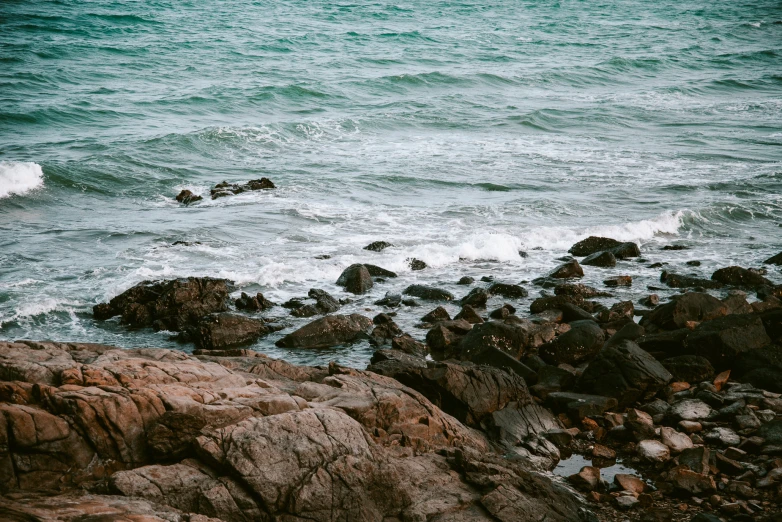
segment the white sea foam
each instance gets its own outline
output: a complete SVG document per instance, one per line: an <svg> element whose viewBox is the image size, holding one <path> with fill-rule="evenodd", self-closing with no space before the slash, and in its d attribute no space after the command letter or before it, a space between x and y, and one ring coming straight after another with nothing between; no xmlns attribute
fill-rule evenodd
<svg viewBox="0 0 782 522"><path fill-rule="evenodd" d="M32 162L5 162L0 162L0 199L14 194L20 195L28 192L43 185L43 173L40 165Z"/></svg>

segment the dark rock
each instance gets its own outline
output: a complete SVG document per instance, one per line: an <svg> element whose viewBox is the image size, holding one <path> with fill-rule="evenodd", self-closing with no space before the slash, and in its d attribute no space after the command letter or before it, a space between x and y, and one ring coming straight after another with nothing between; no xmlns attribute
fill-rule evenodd
<svg viewBox="0 0 782 522"><path fill-rule="evenodd" d="M425 315L421 320L425 323L436 323L442 321L449 321L452 319L446 309L441 306L439 306L433 310Z"/></svg>
<svg viewBox="0 0 782 522"><path fill-rule="evenodd" d="M203 200L203 196L195 195L192 191L185 189L180 192L176 197L176 201L182 203L186 205L199 201Z"/></svg>
<svg viewBox="0 0 782 522"><path fill-rule="evenodd" d="M714 289L718 289L723 287L722 283L705 279L671 273L667 271L663 271L659 280L671 288L691 288Z"/></svg>
<svg viewBox="0 0 782 522"><path fill-rule="evenodd" d="M373 317L372 320L373 324L378 325L393 323L393 319L391 315L384 313L380 313Z"/></svg>
<svg viewBox="0 0 782 522"><path fill-rule="evenodd" d="M224 181L214 186L210 192L213 200L214 199L227 196L234 195L248 191L271 189L276 188L272 181L265 177L257 180L251 180L246 183L247 184L241 185Z"/></svg>
<svg viewBox="0 0 782 522"><path fill-rule="evenodd" d="M488 292L482 288L473 288L465 297L461 299L461 304L471 306L475 308L486 308L486 306L489 296Z"/></svg>
<svg viewBox="0 0 782 522"><path fill-rule="evenodd" d="M195 343L199 348L211 350L218 350L252 343L269 332L263 321L229 313L219 313L206 316L200 320L197 327L189 332Z"/></svg>
<svg viewBox="0 0 782 522"><path fill-rule="evenodd" d="M684 353L684 345L686 337L690 334L690 330L684 328L670 331L663 331L651 334L647 333L636 341L644 350L661 358L677 356Z"/></svg>
<svg viewBox="0 0 782 522"><path fill-rule="evenodd" d="M459 313L454 317L458 320L461 319L466 321L473 325L483 323L484 321L483 319L471 305L464 305Z"/></svg>
<svg viewBox="0 0 782 522"><path fill-rule="evenodd" d="M108 304L97 305L94 309L97 313L97 318L108 318L121 314L123 324L133 327L152 326L159 330L181 331L189 327L194 327L202 317L212 313L227 311L227 300L233 284L224 279L202 278L191 277L173 280L157 281L143 281L110 300Z"/></svg>
<svg viewBox="0 0 782 522"><path fill-rule="evenodd" d="M609 251L600 251L588 256L581 261L581 264L586 266L609 267L615 267L617 260L614 254Z"/></svg>
<svg viewBox="0 0 782 522"><path fill-rule="evenodd" d="M462 276L457 283L459 285L470 285L474 283L475 279L471 277L467 276Z"/></svg>
<svg viewBox="0 0 782 522"><path fill-rule="evenodd" d="M563 322L568 323L576 321L584 321L582 320L594 321L594 317L583 309L571 303L563 303L558 308L563 312Z"/></svg>
<svg viewBox="0 0 782 522"><path fill-rule="evenodd" d="M563 283L555 285L554 289L555 296L571 296L583 299L586 299L596 297L610 297L611 294L583 284L577 283Z"/></svg>
<svg viewBox="0 0 782 522"><path fill-rule="evenodd" d="M424 262L415 258L410 258L407 260L410 267L412 271L418 271L426 269L429 266Z"/></svg>
<svg viewBox="0 0 782 522"><path fill-rule="evenodd" d="M459 345L462 339L472 328L471 324L461 319L456 321L441 321L428 331L426 338L426 342L430 350L435 357L439 359L453 358L453 352Z"/></svg>
<svg viewBox="0 0 782 522"><path fill-rule="evenodd" d="M726 315L728 311L727 306L716 298L704 293L688 292L674 301L667 303L656 308L642 319L640 324L645 327L651 326L666 330L672 330L682 328L692 321L696 322L709 321Z"/></svg>
<svg viewBox="0 0 782 522"><path fill-rule="evenodd" d="M498 295L510 299L516 299L523 298L528 296L528 291L524 288L518 285L513 284L493 283L488 290L489 295Z"/></svg>
<svg viewBox="0 0 782 522"><path fill-rule="evenodd" d="M393 345L392 340L399 337L404 334L397 324L390 319L386 322L380 323L373 329L370 335L369 341L372 346L381 347L389 345ZM381 313L381 317L383 316L388 317Z"/></svg>
<svg viewBox="0 0 782 522"><path fill-rule="evenodd" d="M488 316L493 319L502 320L507 318L510 316L515 314L516 310L512 305L506 303L499 308L493 311Z"/></svg>
<svg viewBox="0 0 782 522"><path fill-rule="evenodd" d="M411 296L426 300L443 301L454 301L454 296L450 292L440 289L424 285L419 285L412 285L406 288L403 293Z"/></svg>
<svg viewBox="0 0 782 522"><path fill-rule="evenodd" d="M566 391L572 388L575 382L575 377L573 373L557 366L545 365L537 369L537 381L535 385L531 387L531 391L537 396L545 400L549 393L561 391Z"/></svg>
<svg viewBox="0 0 782 522"><path fill-rule="evenodd" d="M369 291L373 286L373 282L371 276L367 267L361 264L354 264L345 269L339 277L336 284L345 288L345 290L357 295L363 294Z"/></svg>
<svg viewBox="0 0 782 522"><path fill-rule="evenodd" d="M628 276L616 276L603 280L603 282L606 286L610 287L631 286L632 284L632 277Z"/></svg>
<svg viewBox="0 0 782 522"><path fill-rule="evenodd" d="M306 302L305 298L298 297L294 297L285 302L280 305L284 308L294 310L305 306Z"/></svg>
<svg viewBox="0 0 782 522"><path fill-rule="evenodd" d="M698 383L704 381L711 381L715 374L714 368L706 358L694 355L681 355L663 360L662 365L673 375L673 380L679 382Z"/></svg>
<svg viewBox="0 0 782 522"><path fill-rule="evenodd" d="M558 337L553 341L543 346L539 350L540 356L550 364L564 364L577 365L589 359L598 353L603 345L604 333L597 323L592 320L570 322L571 329Z"/></svg>
<svg viewBox="0 0 782 522"><path fill-rule="evenodd" d="M621 405L629 405L636 401L642 401L651 398L672 379L672 375L656 360L632 341L624 341L603 348L586 369L579 380L578 387L583 392L616 398Z"/></svg>
<svg viewBox="0 0 782 522"><path fill-rule="evenodd" d="M659 296L656 294L652 294L640 300L639 303L640 304L647 307L656 307L659 303Z"/></svg>
<svg viewBox="0 0 782 522"><path fill-rule="evenodd" d="M427 353L427 348L425 344L418 341L406 334L392 338L392 349L396 350L400 350L408 354L424 357Z"/></svg>
<svg viewBox="0 0 782 522"><path fill-rule="evenodd" d="M728 314L747 314L753 312L753 308L747 301L745 296L736 294L733 294L722 300L722 301L726 306L728 310Z"/></svg>
<svg viewBox="0 0 782 522"><path fill-rule="evenodd" d="M308 293L309 297L316 300L316 307L319 313L325 314L337 312L341 306L339 301L338 301L332 296L323 290L319 289L310 289Z"/></svg>
<svg viewBox="0 0 782 522"><path fill-rule="evenodd" d="M637 244L633 242L626 242L610 249L610 252L619 260L623 260L629 258L636 257L640 256L640 250Z"/></svg>
<svg viewBox="0 0 782 522"><path fill-rule="evenodd" d="M767 444L776 445L782 445L782 419L777 419L765 424L758 430L757 435L763 438Z"/></svg>
<svg viewBox="0 0 782 522"><path fill-rule="evenodd" d="M378 306L384 306L394 308L399 306L402 302L402 296L399 294L387 294L385 297L373 303Z"/></svg>
<svg viewBox="0 0 782 522"><path fill-rule="evenodd" d="M573 245L568 252L575 256L588 256L597 252L608 250L612 248L617 247L623 243L610 238L591 236Z"/></svg>
<svg viewBox="0 0 782 522"><path fill-rule="evenodd" d="M627 320L632 321L634 314L634 306L632 301L622 301L616 303L609 309L601 310L597 315L597 320L601 323L611 323L623 320Z"/></svg>
<svg viewBox="0 0 782 522"><path fill-rule="evenodd" d="M745 353L762 348L771 344L771 339L767 335L760 317L749 315L730 315L699 324L686 339L685 346L686 353L702 356L709 360L717 371L729 370L737 358Z"/></svg>
<svg viewBox="0 0 782 522"><path fill-rule="evenodd" d="M250 296L244 292L242 292L240 298L236 299L235 304L236 308L241 310L256 311L263 311L273 307L275 304L264 297L262 293L257 293L256 296Z"/></svg>
<svg viewBox="0 0 782 522"><path fill-rule="evenodd" d="M719 269L713 273L711 279L725 285L728 285L747 288L755 288L766 285L774 285L770 281L757 272L737 266L731 266L725 268Z"/></svg>
<svg viewBox="0 0 782 522"><path fill-rule="evenodd" d="M765 260L764 263L767 264L782 265L782 252L779 253Z"/></svg>
<svg viewBox="0 0 782 522"><path fill-rule="evenodd" d="M696 267L701 265L701 261L695 260L690 260L692 261L687 261L686 264L688 266L692 266Z"/></svg>
<svg viewBox="0 0 782 522"><path fill-rule="evenodd" d="M364 264L371 277L379 277L396 278L397 274L396 273L378 266L370 264Z"/></svg>
<svg viewBox="0 0 782 522"><path fill-rule="evenodd" d="M472 360L473 355L478 354L488 347L496 348L516 359L523 355L527 345L527 339L522 330L517 327L494 321L490 321L482 324L476 324L467 334L460 346L460 358L464 360Z"/></svg>
<svg viewBox="0 0 782 522"><path fill-rule="evenodd" d="M584 299L578 296L562 295L555 295L557 296L546 297L542 297L534 300L530 305L530 312L534 314L539 314L547 310L554 309L560 309L564 303L571 304L576 306L580 306L584 303Z"/></svg>
<svg viewBox="0 0 782 522"><path fill-rule="evenodd" d="M261 190L272 189L276 188L273 182L266 177L262 177L261 179L252 180L248 181L245 187L249 190Z"/></svg>
<svg viewBox="0 0 782 522"><path fill-rule="evenodd" d="M547 277L557 279L579 278L584 276L583 269L582 269L577 260L574 259L561 265L551 272Z"/></svg>
<svg viewBox="0 0 782 522"><path fill-rule="evenodd" d="M777 393L782 393L782 345L776 344L761 350L757 350L743 354L735 360L731 377L735 378L742 382L750 383L758 388Z"/></svg>
<svg viewBox="0 0 782 522"><path fill-rule="evenodd" d="M393 244L383 241L375 241L364 247L364 250L374 251L375 252L379 252L387 248L395 246Z"/></svg>
<svg viewBox="0 0 782 522"><path fill-rule="evenodd" d="M661 250L666 251L676 251L685 250L689 249L689 247L684 245L666 245L661 248Z"/></svg>
<svg viewBox="0 0 782 522"><path fill-rule="evenodd" d="M618 403L616 399L611 397L568 392L555 392L549 394L546 399L546 404L556 412L568 413L572 419L582 419L588 416L598 416L617 407Z"/></svg>
<svg viewBox="0 0 782 522"><path fill-rule="evenodd" d="M285 336L276 342L276 346L290 348L321 348L335 346L367 338L372 328L372 320L360 314L353 314L349 315L332 315L321 318L308 324Z"/></svg>
<svg viewBox="0 0 782 522"><path fill-rule="evenodd" d="M612 336L607 340L605 346L613 345L625 340L632 341L636 341L644 335L645 331L643 327L633 322L629 322L620 329Z"/></svg>

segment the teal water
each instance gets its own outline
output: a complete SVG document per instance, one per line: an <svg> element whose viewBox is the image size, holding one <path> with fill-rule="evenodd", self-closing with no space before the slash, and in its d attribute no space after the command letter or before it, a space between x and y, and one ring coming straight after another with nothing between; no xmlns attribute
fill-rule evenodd
<svg viewBox="0 0 782 522"><path fill-rule="evenodd" d="M176 346L165 333L130 332L114 323L94 323L90 308L143 279L192 275L223 276L279 302L315 286L340 294L334 282L343 268L356 261L374 262L401 274L346 308L374 314L372 302L413 282L440 284L460 295L467 291L452 284L463 275L492 275L511 282L531 279L552 268L573 242L595 232L639 243L648 262L669 262L670 269L707 276L719 265L755 266L782 248L782 5L777 1L429 2L217 1L4 0L0 5L0 339L28 338L108 342L126 346ZM265 176L280 188L182 207L171 199L184 187L203 194L219 180L242 181ZM606 275L636 274L635 286L616 295L635 299L660 277L647 263L626 263L613 270L589 270L585 282L598 284ZM279 353L269 337L255 347L296 361L321 362L332 358L361 365L371 351L364 345L317 353ZM400 312L399 323L419 337L414 320L429 309ZM391 241L396 247L375 255L360 249L373 240ZM431 269L412 273L404 261L410 256L425 260ZM689 251L660 251L668 243L688 244ZM683 264L695 258L703 263L697 269ZM171 246L175 240L200 243Z"/></svg>

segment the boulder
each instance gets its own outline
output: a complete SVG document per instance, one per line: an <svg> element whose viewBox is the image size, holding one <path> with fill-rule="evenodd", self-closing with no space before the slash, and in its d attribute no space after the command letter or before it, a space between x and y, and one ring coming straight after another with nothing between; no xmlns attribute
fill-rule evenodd
<svg viewBox="0 0 782 522"><path fill-rule="evenodd" d="M212 188L210 192L212 199L216 199L227 196L239 194L248 191L271 189L276 188L273 182L267 178L264 177L256 180L251 180L242 185L225 181L219 183Z"/></svg>
<svg viewBox="0 0 782 522"><path fill-rule="evenodd" d="M454 301L454 296L450 292L429 286L416 284L409 286L404 290L403 294L426 300L441 301Z"/></svg>
<svg viewBox="0 0 782 522"><path fill-rule="evenodd" d="M530 305L530 312L534 314L539 314L548 310L555 309L559 309L562 305L566 303L578 306L582 305L584 302L584 298L568 295L555 295L557 296L543 297L534 300Z"/></svg>
<svg viewBox="0 0 782 522"><path fill-rule="evenodd" d="M604 332L597 323L592 320L570 322L571 329L558 337L553 341L541 347L539 351L542 358L547 362L555 365L564 363L575 366L595 356L600 350L604 341Z"/></svg>
<svg viewBox="0 0 782 522"><path fill-rule="evenodd" d="M466 334L459 347L459 358L470 361L474 355L481 353L487 347L495 348L517 359L522 356L527 346L527 338L522 330L515 326L493 321L477 324Z"/></svg>
<svg viewBox="0 0 782 522"><path fill-rule="evenodd" d="M637 454L641 459L653 462L665 462L670 459L670 450L666 445L659 441L648 439L650 440L644 440L638 443L637 448Z"/></svg>
<svg viewBox="0 0 782 522"><path fill-rule="evenodd" d="M574 259L561 265L551 272L547 277L557 279L566 279L583 277L584 274L582 269L577 260Z"/></svg>
<svg viewBox="0 0 782 522"><path fill-rule="evenodd" d="M599 251L588 256L581 261L581 264L586 266L609 267L615 267L617 262L615 255L609 251Z"/></svg>
<svg viewBox="0 0 782 522"><path fill-rule="evenodd" d="M640 250L637 244L633 242L624 242L610 249L610 251L617 259L622 260L634 257L640 256Z"/></svg>
<svg viewBox="0 0 782 522"><path fill-rule="evenodd" d="M202 200L203 198L202 196L194 194L191 190L184 189L175 197L176 201L186 205Z"/></svg>
<svg viewBox="0 0 782 522"><path fill-rule="evenodd" d="M608 250L623 244L616 240L609 238L593 236L589 236L589 237L573 245L568 252L577 257L588 256L597 252Z"/></svg>
<svg viewBox="0 0 782 522"><path fill-rule="evenodd" d="M482 309L486 308L487 301L490 296L486 290L482 288L474 288L460 301L462 305L469 306Z"/></svg>
<svg viewBox="0 0 782 522"><path fill-rule="evenodd" d="M427 323L436 323L442 321L449 321L452 319L446 309L441 306L439 306L428 313L421 318L422 322Z"/></svg>
<svg viewBox="0 0 782 522"><path fill-rule="evenodd" d="M632 276L617 276L605 279L603 282L607 287L624 287L632 285Z"/></svg>
<svg viewBox="0 0 782 522"><path fill-rule="evenodd" d="M782 252L779 253L765 260L764 263L767 264L782 265Z"/></svg>
<svg viewBox="0 0 782 522"><path fill-rule="evenodd" d="M713 273L711 279L720 283L727 285L745 288L755 288L768 285L773 286L771 282L756 271L751 270L736 266L727 267L719 269Z"/></svg>
<svg viewBox="0 0 782 522"><path fill-rule="evenodd" d="M428 350L425 344L418 341L406 334L405 334L392 338L392 349L401 351L405 353L422 357L426 355Z"/></svg>
<svg viewBox="0 0 782 522"><path fill-rule="evenodd" d="M692 421L699 421L707 418L712 414L712 410L710 406L704 402L698 399L685 399L674 403L669 411L670 415L679 420Z"/></svg>
<svg viewBox="0 0 782 522"><path fill-rule="evenodd" d="M228 313L210 314L200 320L197 327L188 332L198 348L210 350L218 350L252 343L270 331L262 320L250 318L236 314Z"/></svg>
<svg viewBox="0 0 782 522"><path fill-rule="evenodd" d="M672 301L656 308L642 319L640 324L646 328L650 326L664 330L673 330L686 327L688 322L698 322L709 321L726 315L728 311L727 306L719 300L705 293L689 292Z"/></svg>
<svg viewBox="0 0 782 522"><path fill-rule="evenodd" d="M676 454L680 453L685 450L693 447L693 442L686 434L678 432L672 428L665 426L661 427L661 438L663 443L670 449L671 453Z"/></svg>
<svg viewBox="0 0 782 522"><path fill-rule="evenodd" d="M426 269L428 266L424 261L414 258L407 259L408 265L413 271L418 271Z"/></svg>
<svg viewBox="0 0 782 522"><path fill-rule="evenodd" d="M383 268L379 266L371 264L364 264L371 277L386 278L394 278L398 277L397 273Z"/></svg>
<svg viewBox="0 0 782 522"><path fill-rule="evenodd" d="M562 303L558 308L562 311L563 317L563 322L570 323L576 321L594 321L594 317L580 307L570 303Z"/></svg>
<svg viewBox="0 0 782 522"><path fill-rule="evenodd" d="M427 346L435 359L446 359L454 357L458 350L459 345L462 339L471 329L472 325L466 321L462 320L454 320L450 321L442 321L438 323L427 332L426 339Z"/></svg>
<svg viewBox="0 0 782 522"><path fill-rule="evenodd" d="M472 277L468 276L462 276L457 283L459 285L469 285L473 284L476 280Z"/></svg>
<svg viewBox="0 0 782 522"><path fill-rule="evenodd" d="M591 466L585 466L576 474L567 477L568 482L573 485L577 489L586 492L592 491L596 489L600 483L600 468Z"/></svg>
<svg viewBox="0 0 782 522"><path fill-rule="evenodd" d="M240 297L236 299L234 303L237 309L251 311L263 311L271 308L276 305L264 297L263 293L258 293L254 296L251 296L244 292L242 292Z"/></svg>
<svg viewBox="0 0 782 522"><path fill-rule="evenodd" d="M288 348L322 348L340 345L362 339L366 339L372 328L372 320L360 314L353 314L349 315L331 315L316 320L285 336L276 342L276 346Z"/></svg>
<svg viewBox="0 0 782 522"><path fill-rule="evenodd" d="M673 377L673 381L678 382L698 383L704 381L709 381L713 379L715 371L708 359L695 355L683 355L664 359L662 362L663 366L670 372Z"/></svg>
<svg viewBox="0 0 782 522"><path fill-rule="evenodd" d="M580 283L559 283L554 288L554 292L556 296L570 296L579 298L582 300L597 297L610 297L611 294Z"/></svg>
<svg viewBox="0 0 782 522"><path fill-rule="evenodd" d="M664 283L671 288L685 288L708 289L718 289L723 287L722 283L706 279L696 277L677 274L664 271L661 274L660 281Z"/></svg>
<svg viewBox="0 0 782 522"><path fill-rule="evenodd" d="M758 388L777 393L782 393L782 345L774 344L763 349L744 353L734 361L733 377L742 382L750 383Z"/></svg>
<svg viewBox="0 0 782 522"><path fill-rule="evenodd" d="M621 405L628 405L634 402L650 399L672 379L671 375L659 362L633 342L626 340L603 348L597 355L584 372L578 382L578 388L586 393L607 396L616 398Z"/></svg>
<svg viewBox="0 0 782 522"><path fill-rule="evenodd" d="M108 304L99 304L94 307L95 318L101 320L120 315L124 324L133 327L153 326L156 330L182 331L189 327L194 327L201 318L209 314L226 311L229 293L232 289L232 283L224 279L190 277L180 279L160 281L143 281L110 300Z"/></svg>
<svg viewBox="0 0 782 522"><path fill-rule="evenodd" d="M738 357L746 353L766 347L772 342L765 330L761 318L754 315L729 315L700 324L685 340L685 349L687 353L701 356L709 360L717 371L730 369Z"/></svg>
<svg viewBox="0 0 782 522"><path fill-rule="evenodd" d="M383 241L374 241L362 249L377 252L379 252L387 248L395 246L389 242Z"/></svg>
<svg viewBox="0 0 782 522"><path fill-rule="evenodd" d="M479 324L484 322L484 320L478 313L473 306L469 305L463 305L461 311L454 318L458 320L460 319L465 320L471 324Z"/></svg>
<svg viewBox="0 0 782 522"><path fill-rule="evenodd" d="M336 284L343 287L347 291L359 295L368 292L373 286L373 282L368 269L363 264L354 264L345 269L339 277Z"/></svg>
<svg viewBox="0 0 782 522"><path fill-rule="evenodd" d="M520 299L528 296L528 291L524 288L518 285L501 283L494 283L489 287L488 292L491 295L498 295L510 299Z"/></svg>

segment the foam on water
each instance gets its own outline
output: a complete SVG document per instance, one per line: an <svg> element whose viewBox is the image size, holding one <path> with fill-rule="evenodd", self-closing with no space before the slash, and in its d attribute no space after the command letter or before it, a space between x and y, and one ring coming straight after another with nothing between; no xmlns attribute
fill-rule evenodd
<svg viewBox="0 0 782 522"><path fill-rule="evenodd" d="M41 166L33 162L14 162L2 161L0 164L0 198L4 198L13 195L22 195L44 185L43 175Z"/></svg>

